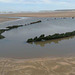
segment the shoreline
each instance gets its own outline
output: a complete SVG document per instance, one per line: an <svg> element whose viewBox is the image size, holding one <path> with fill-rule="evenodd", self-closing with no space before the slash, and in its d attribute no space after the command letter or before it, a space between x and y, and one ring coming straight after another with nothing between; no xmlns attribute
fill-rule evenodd
<svg viewBox="0 0 75 75"><path fill-rule="evenodd" d="M75 58L75 55L71 56L73 55L68 55L64 56L50 56L44 57L40 57L28 58L21 58L9 57L0 57L0 59L9 59L10 61L10 59L14 60L18 60L29 61L36 60L34 61L45 60L51 60L61 58Z"/></svg>
<svg viewBox="0 0 75 75"><path fill-rule="evenodd" d="M58 11L56 12L43 12L31 13L19 13L7 14L0 14L0 16L13 17L75 17L75 11L59 11L61 12Z"/></svg>
<svg viewBox="0 0 75 75"><path fill-rule="evenodd" d="M10 17L9 19L7 15L7 18L3 18L4 17L1 18L0 16L0 24L3 23L15 21L21 20L26 18L27 17L22 18L24 17L20 17L16 18L17 17L12 18ZM2 19L2 22L1 20Z"/></svg>
<svg viewBox="0 0 75 75"><path fill-rule="evenodd" d="M14 21L19 19L21 18L0 18L0 24L5 22Z"/></svg>
<svg viewBox="0 0 75 75"><path fill-rule="evenodd" d="M6 22L9 21L15 21L16 20L21 18L14 18L17 17L38 17L36 18L41 17L48 17L53 18L51 17L55 18L59 18L70 17L75 17L75 11L64 11L60 12L56 11L58 12L49 12L45 13L44 11L44 13L40 12L41 13L37 12L39 13L20 13L6 14L0 14L0 23ZM13 18L12 19L12 17L13 17Z"/></svg>

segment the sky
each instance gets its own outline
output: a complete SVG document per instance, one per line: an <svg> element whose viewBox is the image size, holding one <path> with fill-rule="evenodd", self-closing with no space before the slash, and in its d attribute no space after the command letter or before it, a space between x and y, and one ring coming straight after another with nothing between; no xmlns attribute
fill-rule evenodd
<svg viewBox="0 0 75 75"><path fill-rule="evenodd" d="M0 0L0 11L8 11L6 12L11 11L18 11L16 12L21 11L32 11L33 12L47 10L53 10L66 9L75 9L75 0Z"/></svg>

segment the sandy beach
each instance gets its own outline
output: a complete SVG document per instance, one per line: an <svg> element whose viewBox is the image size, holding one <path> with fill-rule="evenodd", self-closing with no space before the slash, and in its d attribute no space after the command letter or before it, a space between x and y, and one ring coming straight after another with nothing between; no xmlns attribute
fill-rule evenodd
<svg viewBox="0 0 75 75"><path fill-rule="evenodd" d="M20 13L8 14L0 14L0 16L13 17L75 17L75 11L64 11L60 12L56 11L58 12L54 12L42 13L37 12L39 13ZM0 24L2 22L15 20L15 18L0 18Z"/></svg>
<svg viewBox="0 0 75 75"><path fill-rule="evenodd" d="M55 12L45 12L41 13L43 12L38 13L40 12L36 13L20 13L8 14L0 14L0 16L4 16L15 17L75 17L75 11L57 11Z"/></svg>
<svg viewBox="0 0 75 75"><path fill-rule="evenodd" d="M0 16L15 17L75 17L75 11L64 11L60 12L56 11L58 12L54 12L42 13L20 13L8 14L0 14ZM0 18L0 23L3 22L8 21L15 20L15 18Z"/></svg>
<svg viewBox="0 0 75 75"><path fill-rule="evenodd" d="M0 58L0 75L75 75L75 57L57 57L55 58L46 58L32 59L19 59L5 58Z"/></svg>
<svg viewBox="0 0 75 75"><path fill-rule="evenodd" d="M0 18L0 23L4 22L9 21L17 20L17 18Z"/></svg>
<svg viewBox="0 0 75 75"><path fill-rule="evenodd" d="M74 56L72 57L51 57L53 58L49 57L45 58L40 58L26 59L22 59L6 58L0 58L0 75L75 75L75 58ZM7 14L0 14L0 16L15 17L75 17L75 11L69 11L65 12L59 12L43 13L23 13ZM8 21L16 20L16 18L0 18L0 23Z"/></svg>

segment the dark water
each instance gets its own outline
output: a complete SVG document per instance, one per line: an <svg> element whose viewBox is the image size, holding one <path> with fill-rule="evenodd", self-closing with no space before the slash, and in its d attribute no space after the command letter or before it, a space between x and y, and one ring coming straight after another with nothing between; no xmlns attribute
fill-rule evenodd
<svg viewBox="0 0 75 75"><path fill-rule="evenodd" d="M41 34L50 35L48 34L61 33L65 32L74 31L75 29L75 19L69 18L64 19L60 18L54 19L56 18L37 18L33 17L29 18L27 16L27 18L20 20L8 22L2 23L0 24L0 28L5 28L7 26L14 25L18 25L23 24L23 25L28 23L33 22L40 20L42 20L42 22L40 23L30 25L21 27L16 29L11 30L4 33L3 32L3 36L4 36L7 38L0 40L0 57L6 57L21 58L33 58L42 57L57 56L71 56L72 54L72 57L75 53L75 37L73 36L74 37L69 37L67 38L54 40L42 42L39 42L30 44L26 43L26 41L27 39L32 37L32 38L36 36L40 36Z"/></svg>

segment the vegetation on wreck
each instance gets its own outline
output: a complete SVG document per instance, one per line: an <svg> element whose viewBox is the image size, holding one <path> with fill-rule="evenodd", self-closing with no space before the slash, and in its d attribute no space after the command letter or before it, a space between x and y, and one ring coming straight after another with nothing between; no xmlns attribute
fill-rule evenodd
<svg viewBox="0 0 75 75"><path fill-rule="evenodd" d="M0 35L5 32L5 29L0 29Z"/></svg>
<svg viewBox="0 0 75 75"><path fill-rule="evenodd" d="M29 23L32 24L43 22L40 20L35 22Z"/></svg>
<svg viewBox="0 0 75 75"><path fill-rule="evenodd" d="M0 40L1 39L5 38L5 37L1 35L3 33L6 31L16 28L23 26L24 25L17 25L15 26L9 26L5 28L7 29L0 29Z"/></svg>
<svg viewBox="0 0 75 75"><path fill-rule="evenodd" d="M22 25L17 25L13 26L9 26L5 28L8 28L8 30L14 29L20 27L24 26Z"/></svg>
<svg viewBox="0 0 75 75"><path fill-rule="evenodd" d="M5 28L7 29L0 29L0 40L1 39L5 38L5 37L1 35L3 33L6 31L17 28L22 26L24 25L17 25L15 26L9 26Z"/></svg>
<svg viewBox="0 0 75 75"><path fill-rule="evenodd" d="M71 31L73 32L69 32L58 34L60 33L54 33L56 34L46 36L43 34L39 37L36 36L35 38L31 38L27 40L27 43L34 42L43 41L56 39L68 37L73 36L75 36L75 31Z"/></svg>
<svg viewBox="0 0 75 75"><path fill-rule="evenodd" d="M5 29L0 29L0 39L6 38L5 37L1 35L4 31L5 33Z"/></svg>
<svg viewBox="0 0 75 75"><path fill-rule="evenodd" d="M4 36L0 35L0 39L6 38Z"/></svg>
<svg viewBox="0 0 75 75"><path fill-rule="evenodd" d="M25 26L32 24L39 23L42 21L40 19L39 21L33 22L29 23L31 24L19 25L9 26L5 28L8 28L6 31L13 29L20 27Z"/></svg>
<svg viewBox="0 0 75 75"><path fill-rule="evenodd" d="M39 21L33 22L29 23L31 24L19 25L15 25L6 27L6 29L0 29L0 34L0 39L5 38L5 37L1 35L3 33L6 31L8 31L12 29L13 29L24 26L33 24L38 23L42 22L41 21L40 19ZM31 41L31 40L32 39L28 40Z"/></svg>

